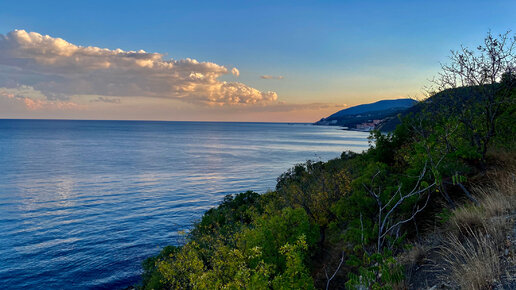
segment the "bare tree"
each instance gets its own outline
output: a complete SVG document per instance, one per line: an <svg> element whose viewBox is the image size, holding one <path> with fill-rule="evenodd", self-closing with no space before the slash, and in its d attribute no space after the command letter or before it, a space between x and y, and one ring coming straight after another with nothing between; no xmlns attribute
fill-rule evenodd
<svg viewBox="0 0 516 290"><path fill-rule="evenodd" d="M424 167L417 179L416 183L410 192L404 194L402 191L403 186L399 185L397 190L385 204L382 203L381 194L381 188L378 188L376 192L372 189L363 184L369 194L375 198L378 206L378 227L376 252L380 253L385 244L385 240L390 233L396 230L396 237L399 237L399 232L402 225L414 220L415 216L427 207L430 197L429 190L436 185L436 182L422 187L422 182L427 172L427 166L428 162L426 162ZM416 196L419 198L426 193L427 195L425 203L421 206L416 203L411 214L408 218L397 220L393 219L393 214L395 214L397 209L402 205L410 198ZM343 265L345 257L345 253L343 250L338 265L332 274L328 272L328 268L324 267L326 278L326 289L329 289L331 281L333 280ZM361 240L364 251L369 254L365 246L364 235L364 229L363 224L362 215L360 212L361 233L362 235ZM380 174L379 170L372 178L372 184L374 184L374 179Z"/></svg>
<svg viewBox="0 0 516 290"><path fill-rule="evenodd" d="M402 190L403 186L399 185L397 190L385 204L382 202L381 193L381 188L378 188L376 192L371 188L368 187L364 184L363 186L372 197L376 200L378 207L377 221L378 225L376 253L380 253L384 245L385 240L390 233L396 230L396 237L398 237L400 228L403 224L413 220L417 214L424 210L428 204L430 197L429 189L430 189L436 185L436 181L429 185L427 185L421 188L421 184L427 172L427 162L425 165L414 186L408 193L403 193ZM408 199L415 196L419 198L426 193L427 193L427 197L423 206L415 205L411 215L408 218L397 221L393 219L393 215L400 206ZM380 172L379 170L372 178L373 183L376 177Z"/></svg>
<svg viewBox="0 0 516 290"><path fill-rule="evenodd" d="M497 119L503 111L503 107L510 102L515 102L512 94L515 87L516 59L515 54L516 36L509 31L494 37L489 31L481 45L474 49L463 46L458 50L452 50L449 63L441 64L442 70L432 82L436 88L431 91L451 94L450 99L456 102L452 105L458 114L459 120L468 130L469 138L481 156L482 165L485 166L485 158L489 143L495 134L496 123ZM468 98L457 98L457 90L452 90L460 87L469 88ZM473 111L469 108L478 108Z"/></svg>
<svg viewBox="0 0 516 290"><path fill-rule="evenodd" d="M330 277L325 265L324 270L327 281L326 286L326 290L328 290L330 285L330 283L335 277L342 266L344 261L345 256L345 252L343 251L342 250L340 261L339 259L339 263L336 268L332 275Z"/></svg>

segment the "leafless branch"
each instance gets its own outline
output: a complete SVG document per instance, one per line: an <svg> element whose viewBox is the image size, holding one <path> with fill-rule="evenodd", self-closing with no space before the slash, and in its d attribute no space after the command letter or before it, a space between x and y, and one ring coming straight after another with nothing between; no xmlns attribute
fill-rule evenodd
<svg viewBox="0 0 516 290"><path fill-rule="evenodd" d="M336 269L332 275L333 276L329 277L325 267L325 273L327 281L326 286L326 290L330 289L329 288L330 283L336 275L340 269L344 261L344 251L342 251L340 261Z"/></svg>

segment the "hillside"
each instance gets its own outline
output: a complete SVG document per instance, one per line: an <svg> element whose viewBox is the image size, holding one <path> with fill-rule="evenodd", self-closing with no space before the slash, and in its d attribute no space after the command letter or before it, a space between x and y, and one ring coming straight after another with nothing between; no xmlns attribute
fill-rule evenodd
<svg viewBox="0 0 516 290"><path fill-rule="evenodd" d="M409 109L410 113L403 115L393 131L385 134L375 130L370 134L371 148L361 153L343 152L340 157L326 162L307 162L293 167L278 178L275 190L260 195L250 191L226 197L219 207L207 211L190 232L184 245L165 247L160 254L145 260L141 288L146 289L493 289L514 289L516 238L513 232L516 213L516 76L513 70L516 60L508 58L510 64L495 72L491 82L446 89ZM370 113L361 109L345 116L356 116ZM483 77L488 70L482 69L479 73Z"/></svg>
<svg viewBox="0 0 516 290"><path fill-rule="evenodd" d="M313 124L318 125L331 125L347 127L347 128L367 131L374 128L380 124L385 122L395 116L399 113L403 112L418 102L412 99L397 99L395 100L383 100L373 103L360 105L341 110L325 118L324 118Z"/></svg>
<svg viewBox="0 0 516 290"><path fill-rule="evenodd" d="M400 124L402 119L408 116L420 114L424 110L431 112L438 113L441 108L445 107L449 110L456 110L453 112L458 113L458 108L464 105L471 105L476 102L478 102L482 95L480 88L470 87L462 87L454 89L448 89L433 95L421 102L417 103L403 111L399 112L399 115L393 118L388 118L375 129L385 132L391 132ZM496 90L496 84L490 86Z"/></svg>

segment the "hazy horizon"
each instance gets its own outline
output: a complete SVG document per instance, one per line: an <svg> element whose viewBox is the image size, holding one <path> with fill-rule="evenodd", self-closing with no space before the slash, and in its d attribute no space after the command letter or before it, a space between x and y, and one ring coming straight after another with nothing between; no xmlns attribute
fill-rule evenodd
<svg viewBox="0 0 516 290"><path fill-rule="evenodd" d="M111 119L107 118L103 119L83 118L51 118L53 117L45 118L4 118L0 117L0 120L46 120L81 121L119 121L150 122L185 122L216 123L271 123L286 124L290 123L301 124L312 124L319 120L309 121L248 121L240 121L230 120L226 121L214 120L173 120L151 119ZM336 111L320 117L322 118L337 112ZM355 106L349 106L342 109L348 109ZM386 100L395 100L393 99L383 99ZM364 103L367 104L373 104L371 103Z"/></svg>

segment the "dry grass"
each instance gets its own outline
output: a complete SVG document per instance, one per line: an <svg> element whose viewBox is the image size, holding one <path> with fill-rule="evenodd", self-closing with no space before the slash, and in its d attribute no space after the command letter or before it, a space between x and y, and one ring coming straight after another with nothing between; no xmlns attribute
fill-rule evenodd
<svg viewBox="0 0 516 290"><path fill-rule="evenodd" d="M421 244L417 243L416 243L408 250L403 253L399 258L399 262L404 265L411 267L414 267L423 263L424 259L426 258L427 252L428 251L427 247Z"/></svg>
<svg viewBox="0 0 516 290"><path fill-rule="evenodd" d="M485 218L500 216L508 214L514 207L515 200L513 196L506 194L502 192L496 188L477 187L472 190L481 198L479 202L484 212Z"/></svg>
<svg viewBox="0 0 516 290"><path fill-rule="evenodd" d="M509 153L505 151L492 151L489 156L492 166L486 173L481 173L469 181L472 185L471 191L478 201L478 205L466 204L453 210L445 228L441 229L447 234L436 234L437 241L428 239L423 243L429 248L425 252L424 247L417 245L400 256L400 261L409 266L407 276L414 275L413 279L418 281L417 288L429 282L425 287L444 285L448 287L459 287L463 289L489 289L502 280L502 272L507 271L507 243L510 247L510 240L506 237L511 234L512 220L516 210L516 153ZM419 261L430 261L421 272L412 271ZM435 273L434 277L425 277L426 273ZM438 245L436 253L432 245Z"/></svg>
<svg viewBox="0 0 516 290"><path fill-rule="evenodd" d="M516 196L516 151L507 152L509 151L497 150L499 151L492 151L488 152L488 157L493 161L491 162L498 165L494 168L490 169L487 173L487 180L489 180L491 184L491 187L495 188L501 192L511 196Z"/></svg>
<svg viewBox="0 0 516 290"><path fill-rule="evenodd" d="M448 222L450 232L456 235L467 234L471 228L472 229L475 230L483 227L485 218L481 208L479 207L469 205L465 205L460 207L453 211L453 214Z"/></svg>
<svg viewBox="0 0 516 290"><path fill-rule="evenodd" d="M491 148L487 153L487 160L488 158L490 164L493 164L502 169L514 172L514 170L516 167L516 151L512 150L508 150L499 148L497 149L493 149Z"/></svg>
<svg viewBox="0 0 516 290"><path fill-rule="evenodd" d="M448 230L460 238L467 238L471 232L480 232L485 233L494 238L498 241L503 241L505 237L504 233L507 229L508 225L508 221L505 217L513 211L516 207L516 179L510 177L514 175L509 171L491 173L490 184L481 186L475 186L472 190L479 202L478 206L468 204L455 209L448 223Z"/></svg>
<svg viewBox="0 0 516 290"><path fill-rule="evenodd" d="M460 240L457 235L451 234L445 239L441 252L450 270L449 277L454 281L463 289L486 289L495 282L500 277L501 271L500 260L498 256L498 249L494 241L485 234L481 234L477 232L471 232L468 239Z"/></svg>
<svg viewBox="0 0 516 290"><path fill-rule="evenodd" d="M514 161L504 161L507 167L503 170L497 171L493 170L488 175L489 183L477 186L472 189L479 202L478 206L466 205L454 210L448 224L449 234L442 240L441 254L447 265L450 272L448 277L464 289L482 289L489 288L501 276L500 251L503 249L510 223L507 217L516 207L516 177L513 170Z"/></svg>
<svg viewBox="0 0 516 290"><path fill-rule="evenodd" d="M509 170L494 170L488 173L488 177L492 182L492 186L499 191L504 193L509 196L513 196L513 203L516 203L516 165Z"/></svg>
<svg viewBox="0 0 516 290"><path fill-rule="evenodd" d="M509 209L503 206L503 202L499 203L495 201L486 204L480 203L482 205L478 207L468 206L470 207L462 207L455 210L449 222L449 230L448 232L456 236L460 239L468 239L472 233L481 233L486 234L494 240L496 245L500 245L505 239L505 234L509 226L509 222L505 215L509 213Z"/></svg>

